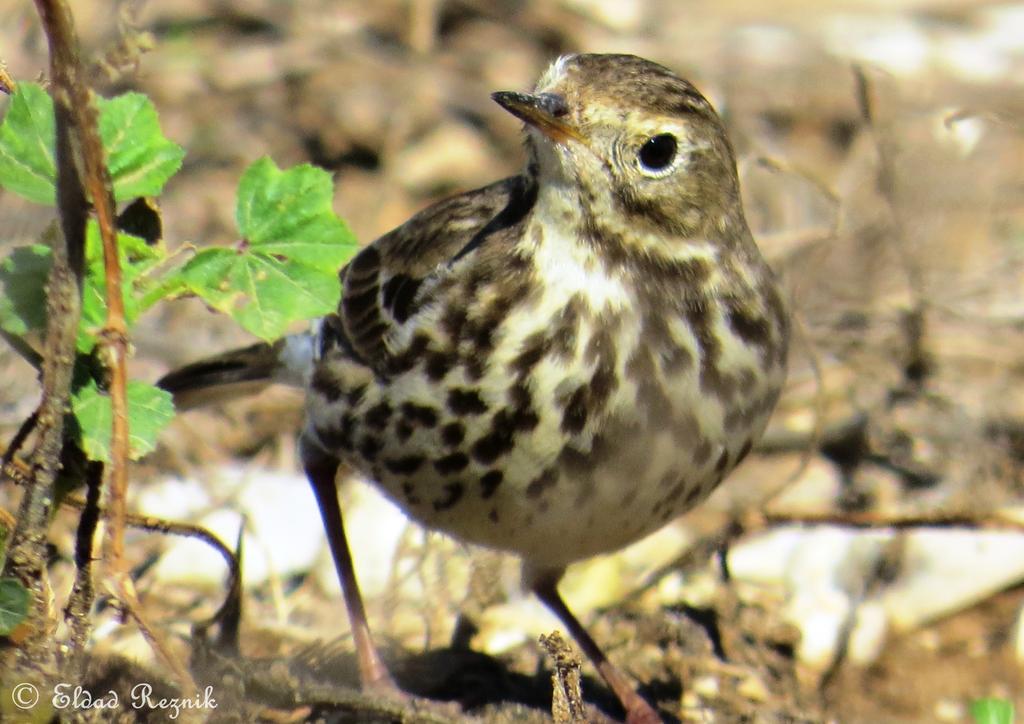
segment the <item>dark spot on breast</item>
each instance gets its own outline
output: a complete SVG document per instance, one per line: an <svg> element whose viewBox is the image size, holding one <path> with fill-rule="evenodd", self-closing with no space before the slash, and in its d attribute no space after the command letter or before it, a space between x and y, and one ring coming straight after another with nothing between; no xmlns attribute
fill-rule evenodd
<svg viewBox="0 0 1024 724"><path fill-rule="evenodd" d="M782 298L776 286L770 276L766 276L758 290L766 307L768 316L774 322L775 333L769 344L769 358L777 364L785 364L788 351L788 343L790 331L790 319Z"/></svg>
<svg viewBox="0 0 1024 724"><path fill-rule="evenodd" d="M706 439L701 439L694 449L692 454L692 458L695 465L699 467L702 466L708 462L712 453L712 448L710 442Z"/></svg>
<svg viewBox="0 0 1024 724"><path fill-rule="evenodd" d="M403 350L398 352L389 358L387 364L387 372L392 375L404 374L412 369L419 363L430 344L431 340L425 333L420 332L414 335L408 346Z"/></svg>
<svg viewBox="0 0 1024 724"><path fill-rule="evenodd" d="M513 284L499 291L494 302L477 317L468 323L462 333L462 339L468 339L477 355L483 356L494 348L494 334L501 329L501 324L514 306L523 303L525 296L530 290L522 284Z"/></svg>
<svg viewBox="0 0 1024 724"><path fill-rule="evenodd" d="M705 495L705 489L700 485L693 485L687 489L685 498L683 502L683 508L689 508L697 504Z"/></svg>
<svg viewBox="0 0 1024 724"><path fill-rule="evenodd" d="M444 426L441 431L442 442L447 446L452 447L459 445L464 439L466 430L464 425L460 422L452 422Z"/></svg>
<svg viewBox="0 0 1024 724"><path fill-rule="evenodd" d="M634 350L627 362L625 370L627 377L639 383L646 379L650 379L655 373L653 358L652 359L650 348L641 341L641 344Z"/></svg>
<svg viewBox="0 0 1024 724"><path fill-rule="evenodd" d="M763 415L769 415L776 406L781 391L778 389L767 391L755 404L753 409Z"/></svg>
<svg viewBox="0 0 1024 724"><path fill-rule="evenodd" d="M528 386L522 380L512 385L508 391L508 396L511 406L502 412L507 416L508 423L516 430L527 432L534 429L539 423L539 418L532 408L532 394Z"/></svg>
<svg viewBox="0 0 1024 724"><path fill-rule="evenodd" d="M400 442L405 442L409 440L414 432L413 426L403 419L398 419L395 424L395 434Z"/></svg>
<svg viewBox="0 0 1024 724"><path fill-rule="evenodd" d="M615 372L614 363L614 358L605 356L599 363L591 379L588 392L588 402L592 414L598 414L603 410L612 393L618 386L618 379Z"/></svg>
<svg viewBox="0 0 1024 724"><path fill-rule="evenodd" d="M534 499L539 497L548 489L556 485L559 477L558 472L555 468L548 468L542 472L539 476L529 483L525 491L527 498Z"/></svg>
<svg viewBox="0 0 1024 724"><path fill-rule="evenodd" d="M509 452L513 446L513 431L502 411L495 415L495 423L492 427L492 432L476 441L473 446L472 451L473 457L481 463L487 465L491 464L499 457Z"/></svg>
<svg viewBox="0 0 1024 724"><path fill-rule="evenodd" d="M406 481L401 484L401 488L404 498L411 504L416 505L422 502L420 498L414 494L415 488L412 483Z"/></svg>
<svg viewBox="0 0 1024 724"><path fill-rule="evenodd" d="M753 345L764 346L768 343L770 335L768 322L764 317L742 306L736 301L730 301L727 308L727 321L732 330L745 342Z"/></svg>
<svg viewBox="0 0 1024 724"><path fill-rule="evenodd" d="M425 370L427 375L431 380L436 382L442 380L455 365L459 359L454 352L431 351L426 354Z"/></svg>
<svg viewBox="0 0 1024 724"><path fill-rule="evenodd" d="M367 461L374 461L382 446L380 440L372 436L368 435L362 439L358 449L359 454Z"/></svg>
<svg viewBox="0 0 1024 724"><path fill-rule="evenodd" d="M657 424L663 424L668 421L671 416L672 410L664 390L656 377L648 377L637 382L637 404L646 414L648 421Z"/></svg>
<svg viewBox="0 0 1024 724"><path fill-rule="evenodd" d="M673 346L674 342L665 318L660 313L648 312L643 318L640 342L643 348L658 350Z"/></svg>
<svg viewBox="0 0 1024 724"><path fill-rule="evenodd" d="M566 433L571 434L577 434L582 431L586 423L588 411L587 410L587 391L586 387L581 386L574 391L567 401L564 408L561 424L561 430Z"/></svg>
<svg viewBox="0 0 1024 724"><path fill-rule="evenodd" d="M389 471L397 475L410 475L418 470L425 461L423 456L417 455L409 455L398 458L384 459L384 465Z"/></svg>
<svg viewBox="0 0 1024 724"><path fill-rule="evenodd" d="M727 449L722 451L722 453L717 461L715 465L715 472L720 474L729 468L729 453Z"/></svg>
<svg viewBox="0 0 1024 724"><path fill-rule="evenodd" d="M571 358L575 350L581 318L585 307L585 303L581 295L577 293L568 302L553 320L551 336L551 353L565 360Z"/></svg>
<svg viewBox="0 0 1024 724"><path fill-rule="evenodd" d="M337 402L343 394L343 390L337 379L329 373L324 366L318 365L315 369L310 384L312 389L330 403Z"/></svg>
<svg viewBox="0 0 1024 724"><path fill-rule="evenodd" d="M316 429L316 435L324 446L333 451L350 451L353 446L353 433L355 426L355 421L351 414L347 413L341 417L340 424L336 427L329 427L325 429Z"/></svg>
<svg viewBox="0 0 1024 724"><path fill-rule="evenodd" d="M460 482L453 482L445 484L444 489L445 496L433 501L432 505L435 511L439 512L451 508L460 500L464 493L464 485Z"/></svg>
<svg viewBox="0 0 1024 724"><path fill-rule="evenodd" d="M663 475L658 484L658 488L667 488L677 482L681 478L679 471L675 470L670 470Z"/></svg>
<svg viewBox="0 0 1024 724"><path fill-rule="evenodd" d="M481 496L484 500L490 498L494 493L503 480L503 473L499 470L491 470L480 477Z"/></svg>
<svg viewBox="0 0 1024 724"><path fill-rule="evenodd" d="M753 443L752 439L747 439L741 448L737 456L736 462L737 466L742 460L744 460L751 451Z"/></svg>
<svg viewBox="0 0 1024 724"><path fill-rule="evenodd" d="M584 351L584 361L588 363L599 362L610 354L614 360L614 341L611 334L611 328L617 325L617 321L614 325L610 323L598 332L592 335L588 342Z"/></svg>
<svg viewBox="0 0 1024 724"><path fill-rule="evenodd" d="M484 377L487 367L487 356L478 354L478 350L473 350L471 354L465 356L463 362L466 372L466 377L473 382L477 382Z"/></svg>
<svg viewBox="0 0 1024 724"><path fill-rule="evenodd" d="M446 475L460 471L467 467L469 463L469 459L463 452L455 452L434 461L433 465L437 472L443 475Z"/></svg>
<svg viewBox="0 0 1024 724"><path fill-rule="evenodd" d="M449 391L447 403L449 410L456 415L472 415L481 414L487 411L487 406L482 399L478 391L474 389L458 388L454 388Z"/></svg>
<svg viewBox="0 0 1024 724"><path fill-rule="evenodd" d="M743 368L737 375L737 383L740 395L747 398L751 395L758 383L759 377L755 370L748 368Z"/></svg>
<svg viewBox="0 0 1024 724"><path fill-rule="evenodd" d="M440 319L441 327L448 335L450 339L454 342L462 337L463 328L467 321L467 311L464 305L460 304L453 304L446 307Z"/></svg>
<svg viewBox="0 0 1024 724"><path fill-rule="evenodd" d="M689 308L687 317L699 345L701 361L700 366L700 382L702 390L716 395L721 399L731 399L737 385L731 376L724 373L718 368L721 352L721 341L715 333L712 310L705 304L694 304Z"/></svg>
<svg viewBox="0 0 1024 724"><path fill-rule="evenodd" d="M507 409L504 411L508 416L509 425L515 430L524 432L528 432L534 429L538 426L540 421L538 415L531 409Z"/></svg>
<svg viewBox="0 0 1024 724"><path fill-rule="evenodd" d="M723 423L725 429L730 432L735 432L740 428L745 426L744 424L750 415L750 411L742 406L735 406L728 410L724 418Z"/></svg>
<svg viewBox="0 0 1024 724"><path fill-rule="evenodd" d="M626 375L637 385L637 406L646 413L647 419L657 424L667 422L672 413L665 391L658 381L651 349L642 343L635 349L626 364Z"/></svg>
<svg viewBox="0 0 1024 724"><path fill-rule="evenodd" d="M524 409L529 408L532 404L532 395L529 388L526 383L522 381L518 381L508 389L508 399L513 406L518 409Z"/></svg>
<svg viewBox="0 0 1024 724"><path fill-rule="evenodd" d="M499 516L496 508L492 508L488 514L488 519L493 523L497 523L499 520Z"/></svg>
<svg viewBox="0 0 1024 724"><path fill-rule="evenodd" d="M619 381L616 373L617 351L612 332L621 322L621 318L608 319L602 330L590 339L584 354L586 360L595 363L595 370L590 381L586 403L590 415L600 414L613 391L618 387Z"/></svg>
<svg viewBox="0 0 1024 724"><path fill-rule="evenodd" d="M668 492L665 498L666 503L674 502L687 492L689 487L684 479L677 482L675 486L670 490ZM700 486L692 486L698 490L700 490Z"/></svg>
<svg viewBox="0 0 1024 724"><path fill-rule="evenodd" d="M410 402L404 402L401 407L402 415L409 421L430 429L438 423L438 416L437 412L434 408Z"/></svg>
<svg viewBox="0 0 1024 724"><path fill-rule="evenodd" d="M413 303L422 281L404 274L396 274L385 283L382 289L382 298L383 306L391 311L392 316L400 323L404 323L415 310Z"/></svg>
<svg viewBox="0 0 1024 724"><path fill-rule="evenodd" d="M591 467L590 462L590 456L586 453L570 445L565 445L559 455L558 462L569 471L575 473L583 473L590 472Z"/></svg>
<svg viewBox="0 0 1024 724"><path fill-rule="evenodd" d="M386 427L392 413L392 409L386 400L381 402L367 410L363 418L365 423L374 429L381 430Z"/></svg>
<svg viewBox="0 0 1024 724"><path fill-rule="evenodd" d="M355 407L359 405L366 393L367 385L363 384L364 385L359 385L346 392L346 402L351 407Z"/></svg>
<svg viewBox="0 0 1024 724"><path fill-rule="evenodd" d="M662 368L666 374L677 374L691 367L693 363L693 356L690 350L684 346L676 345L661 349L659 354L662 364Z"/></svg>
<svg viewBox="0 0 1024 724"><path fill-rule="evenodd" d="M487 326L489 322L485 321L473 326L472 331L469 337L474 356L478 357L490 352L493 348L493 335L495 330L493 326Z"/></svg>
<svg viewBox="0 0 1024 724"><path fill-rule="evenodd" d="M510 371L521 378L526 377L543 357L548 353L551 347L551 340L547 333L542 331L533 333L523 340L521 351L510 363Z"/></svg>

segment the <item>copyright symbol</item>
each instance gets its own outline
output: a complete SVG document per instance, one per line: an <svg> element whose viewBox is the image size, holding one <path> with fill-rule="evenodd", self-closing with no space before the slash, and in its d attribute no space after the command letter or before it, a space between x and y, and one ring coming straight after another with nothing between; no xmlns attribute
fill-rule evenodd
<svg viewBox="0 0 1024 724"><path fill-rule="evenodd" d="M14 687L11 694L14 705L20 709L25 710L33 708L39 702L39 692L36 686L30 683L21 683Z"/></svg>

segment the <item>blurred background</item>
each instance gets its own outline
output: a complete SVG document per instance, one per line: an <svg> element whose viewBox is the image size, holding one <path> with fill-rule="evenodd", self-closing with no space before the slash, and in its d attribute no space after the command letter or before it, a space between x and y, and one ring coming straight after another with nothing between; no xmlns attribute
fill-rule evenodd
<svg viewBox="0 0 1024 724"><path fill-rule="evenodd" d="M719 720L968 721L969 702L984 696L1008 697L1024 708L1020 672L1024 654L1024 475L1024 4L978 0L633 0L378 0L374 2L191 0L112 3L78 0L72 7L96 86L106 94L138 88L155 101L165 134L187 150L184 166L160 200L168 248L234 242L234 186L246 165L268 154L282 167L308 161L334 173L336 209L365 244L434 200L516 172L523 161L518 123L489 100L490 91L528 89L549 62L566 52L628 52L661 62L694 82L720 110L737 151L747 215L756 237L784 281L798 320L788 388L764 443L707 504L623 555L582 565L566 581L567 596L614 658L647 685L647 694L683 720L712 712ZM246 571L249 653L282 655L312 640L346 632L311 501L296 470L293 441L301 423L301 395L273 389L255 399L179 418L156 453L133 469L135 504L145 512L202 522L232 542L243 510L253 539ZM364 487L347 488L354 546L380 633L400 651L446 646L455 632L527 678L544 663L535 635L557 626L516 590L515 563L417 531ZM140 592L168 628L215 606L223 569L203 551L136 533ZM249 340L242 331L192 299L154 309L136 331L133 375L150 380L177 365ZM46 46L31 2L0 0L0 61L16 81L46 77ZM8 349L0 349L0 437L7 440L38 402L32 370ZM0 191L0 253L37 238L50 213ZM145 645L129 632L100 627L96 650L147 657ZM55 528L56 570L69 572L74 513ZM0 490L0 504L14 511L17 491Z"/></svg>

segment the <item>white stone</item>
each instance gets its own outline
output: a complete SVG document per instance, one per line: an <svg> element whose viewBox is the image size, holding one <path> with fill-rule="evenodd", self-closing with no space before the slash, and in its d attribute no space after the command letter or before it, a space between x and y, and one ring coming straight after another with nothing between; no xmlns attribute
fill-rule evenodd
<svg viewBox="0 0 1024 724"><path fill-rule="evenodd" d="M965 529L921 529L902 533L900 576L868 601L860 600L888 541L897 533L884 529L866 531L830 526L814 528L787 526L748 538L734 546L729 555L731 573L738 582L753 583L783 591L786 598L785 617L801 631L798 658L808 669L820 671L830 665L849 631L847 645L850 660L864 666L877 659L889 632L903 633L964 609L1003 589L1024 580L1024 533ZM1024 661L1024 611L1017 637L1017 653Z"/></svg>
<svg viewBox="0 0 1024 724"><path fill-rule="evenodd" d="M922 529L908 533L903 550L903 574L881 596L894 632L902 632L915 628L972 605L995 593L1024 579L1024 533L965 529Z"/></svg>
<svg viewBox="0 0 1024 724"><path fill-rule="evenodd" d="M234 467L226 467L212 473L207 481L169 479L140 495L139 509L148 515L193 522L213 533L231 549L235 548L243 518L246 522L243 544L243 580L246 585L258 585L272 576L290 576L310 569L323 543L323 533L317 506L304 476L296 473L284 473ZM195 538L174 537L155 567L156 579L166 582L218 586L223 584L227 569L223 557L212 547ZM190 521L199 511L213 507L212 491L218 491L225 499L219 508Z"/></svg>

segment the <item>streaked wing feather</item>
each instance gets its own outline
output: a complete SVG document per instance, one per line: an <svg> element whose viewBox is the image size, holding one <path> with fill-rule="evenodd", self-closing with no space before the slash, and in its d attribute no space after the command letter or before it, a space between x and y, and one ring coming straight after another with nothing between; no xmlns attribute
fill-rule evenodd
<svg viewBox="0 0 1024 724"><path fill-rule="evenodd" d="M408 320L425 301L421 292L425 280L448 269L450 262L472 251L490 237L494 222L511 209L519 207L524 194L530 195L526 179L520 175L442 201L427 208L362 250L340 273L344 291L337 316L326 320L325 331L330 330L335 341L333 345L382 374L386 368L388 353L386 342L391 331ZM321 343L322 352L328 346L326 337Z"/></svg>

